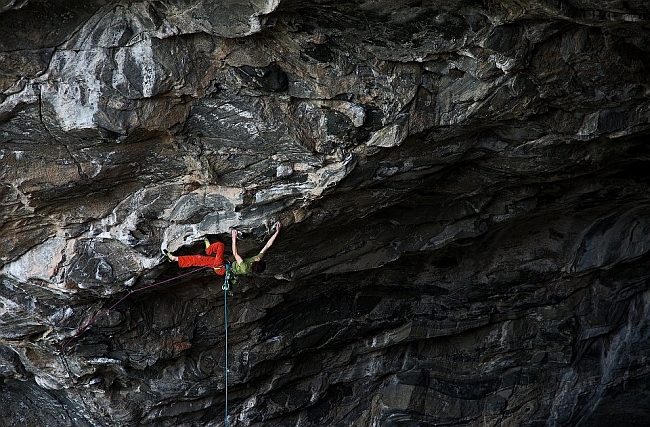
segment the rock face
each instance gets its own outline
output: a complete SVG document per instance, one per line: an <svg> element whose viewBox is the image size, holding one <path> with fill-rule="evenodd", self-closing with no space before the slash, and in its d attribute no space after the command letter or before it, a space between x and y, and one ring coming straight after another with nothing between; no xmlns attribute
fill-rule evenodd
<svg viewBox="0 0 650 427"><path fill-rule="evenodd" d="M223 426L227 391L230 426L646 426L650 424L650 238L650 5L644 0L363 1L227 0L76 1L0 0L0 280L0 425L57 426L149 425L154 426ZM270 266L262 275L240 277L227 301L229 325L226 343L222 278L207 270L184 270L162 257L162 248L177 254L200 253L204 237L229 243L231 226L247 230L239 250L253 256L270 236L270 225L279 218L285 226L266 258Z"/></svg>

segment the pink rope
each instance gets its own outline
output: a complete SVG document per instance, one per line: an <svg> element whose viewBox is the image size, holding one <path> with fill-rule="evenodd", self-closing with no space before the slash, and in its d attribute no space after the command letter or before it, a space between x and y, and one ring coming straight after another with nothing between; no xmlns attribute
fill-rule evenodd
<svg viewBox="0 0 650 427"><path fill-rule="evenodd" d="M150 289L193 274L197 272L212 267L202 267L180 275L136 289L131 291L108 308L102 310L81 327L65 342L61 348L61 353L63 353L66 347L83 333L88 328L95 323L101 318L113 310L122 302L130 296L135 293Z"/></svg>

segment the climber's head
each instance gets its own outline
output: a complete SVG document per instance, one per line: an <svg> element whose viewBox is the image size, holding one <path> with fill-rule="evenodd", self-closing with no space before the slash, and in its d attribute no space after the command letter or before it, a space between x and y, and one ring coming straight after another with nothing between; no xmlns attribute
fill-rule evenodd
<svg viewBox="0 0 650 427"><path fill-rule="evenodd" d="M264 271L266 267L266 262L259 258L256 258L254 262L251 265L251 271L254 273L258 274Z"/></svg>

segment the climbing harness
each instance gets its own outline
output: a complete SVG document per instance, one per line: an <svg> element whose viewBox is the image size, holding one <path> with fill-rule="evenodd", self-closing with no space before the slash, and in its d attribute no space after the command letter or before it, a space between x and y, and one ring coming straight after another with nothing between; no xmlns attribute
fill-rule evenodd
<svg viewBox="0 0 650 427"><path fill-rule="evenodd" d="M225 263L226 271L224 281L222 288L224 292L224 317L225 351L225 363L224 367L225 375L225 383L224 387L225 393L224 418L224 427L228 427L228 321L227 298L228 293L230 289L229 276L230 278L230 263Z"/></svg>

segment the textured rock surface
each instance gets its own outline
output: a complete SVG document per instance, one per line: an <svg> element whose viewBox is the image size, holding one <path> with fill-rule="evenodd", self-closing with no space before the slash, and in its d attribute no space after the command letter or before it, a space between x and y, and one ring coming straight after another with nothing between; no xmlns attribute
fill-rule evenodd
<svg viewBox="0 0 650 427"><path fill-rule="evenodd" d="M190 274L163 260L162 247L179 254L200 252L203 236L227 241L232 225L251 232L240 244L247 254L260 248L276 218L286 226L268 255L269 269L261 276L240 279L229 302L229 413L232 426L601 426L650 424L650 316L649 267L650 6L644 1L294 1L70 1L4 0L0 2L0 280L0 424L41 426L128 425L224 425L224 323L221 281L211 273Z"/></svg>

